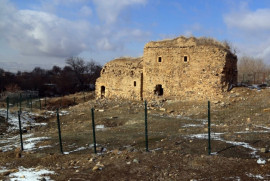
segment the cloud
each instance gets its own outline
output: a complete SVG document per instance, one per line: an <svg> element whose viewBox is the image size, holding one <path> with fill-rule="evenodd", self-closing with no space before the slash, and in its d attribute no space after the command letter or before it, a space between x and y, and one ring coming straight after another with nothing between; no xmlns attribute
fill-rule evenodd
<svg viewBox="0 0 270 181"><path fill-rule="evenodd" d="M81 15L86 16L91 16L92 14L93 13L91 8L87 6L83 6L82 8L81 6L80 13Z"/></svg>
<svg viewBox="0 0 270 181"><path fill-rule="evenodd" d="M230 27L239 29L243 31L269 31L270 29L270 9L259 9L255 11L254 12L246 10L247 11L240 12L236 12L229 14L227 14L224 18L226 24Z"/></svg>
<svg viewBox="0 0 270 181"><path fill-rule="evenodd" d="M43 12L39 12L30 10L20 10L16 11L10 12L8 17L4 19L0 19L1 23L0 30L1 33L12 47L18 50L23 54L28 55L38 55L51 56L55 57L57 56L64 57L78 54L79 53L87 48L87 41L84 40L92 27L86 22L74 22L64 19L58 17L54 15Z"/></svg>
<svg viewBox="0 0 270 181"><path fill-rule="evenodd" d="M269 20L270 14L270 9L266 8L262 9L251 10L246 6L241 6L238 11L234 11L224 15L224 21L228 28L231 36L236 39L236 44L240 50L240 54L242 55L255 56L253 57L263 58L265 61L270 63L270 18Z"/></svg>
<svg viewBox="0 0 270 181"><path fill-rule="evenodd" d="M104 18L109 15L108 13L112 12L112 19L106 20L111 25L97 24L92 24L86 20L71 20L64 18L62 18L51 12L38 10L19 10L7 0L0 0L0 39L4 39L8 44L11 47L17 50L23 55L32 56L63 57L75 56L85 51L105 51L120 50L124 48L124 44L130 41L138 41L149 34L139 29L135 29L124 27L120 28L114 23L118 17L118 15L124 8L133 4L142 4L145 0L118 0L120 1L112 0L116 5L116 9L110 1L101 0L96 2L98 11L105 10L107 7L109 12L104 13ZM85 5L77 12L89 17L93 13L91 8ZM57 0L55 4L60 3L61 0ZM70 2L74 2L74 0L69 0ZM125 37L125 41L121 40Z"/></svg>
<svg viewBox="0 0 270 181"><path fill-rule="evenodd" d="M116 22L121 11L128 7L132 5L139 4L145 4L147 0L93 0L93 1L97 8L97 12L100 19L102 20L107 24L112 24Z"/></svg>

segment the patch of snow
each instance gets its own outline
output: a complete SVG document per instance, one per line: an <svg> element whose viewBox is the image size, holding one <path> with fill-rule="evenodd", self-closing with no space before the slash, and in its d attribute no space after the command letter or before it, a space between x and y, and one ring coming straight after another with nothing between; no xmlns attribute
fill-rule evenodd
<svg viewBox="0 0 270 181"><path fill-rule="evenodd" d="M192 127L203 127L203 125L193 124L186 124L182 126L183 128Z"/></svg>
<svg viewBox="0 0 270 181"><path fill-rule="evenodd" d="M48 124L46 123L32 123L33 126L46 126Z"/></svg>
<svg viewBox="0 0 270 181"><path fill-rule="evenodd" d="M260 158L258 157L260 156L256 155L257 149L251 146L247 143L243 142L239 142L231 141L221 140L224 141L227 143L237 146L241 146L248 149L252 150L251 155L257 158Z"/></svg>
<svg viewBox="0 0 270 181"><path fill-rule="evenodd" d="M41 170L37 170L33 168L29 168L19 167L19 171L15 173L11 173L9 176L11 181L38 181L44 178L48 181L50 181L51 180L49 176L42 176L45 175L53 174L56 172L43 169Z"/></svg>
<svg viewBox="0 0 270 181"><path fill-rule="evenodd" d="M95 129L96 128L98 130L105 129L105 126L103 125L96 125Z"/></svg>
<svg viewBox="0 0 270 181"><path fill-rule="evenodd" d="M265 126L259 125L254 125L257 127L266 129L270 131L270 128Z"/></svg>
<svg viewBox="0 0 270 181"><path fill-rule="evenodd" d="M266 162L266 161L260 158L257 160L257 163L262 165L267 163Z"/></svg>
<svg viewBox="0 0 270 181"><path fill-rule="evenodd" d="M34 147L36 146L35 145L41 141L46 140L51 138L47 137L42 137L30 138L34 135L32 134L23 134L23 146L25 150L29 150L27 151L38 149ZM2 146L1 145L1 150L4 152L12 150L18 147L20 147L20 139L19 135L16 136L7 138L3 138L6 140L0 142L0 144L6 144ZM50 145L46 146L40 147L38 148L40 149L47 147L50 147Z"/></svg>
<svg viewBox="0 0 270 181"><path fill-rule="evenodd" d="M59 113L59 117L60 116L68 115L70 113L67 111L60 111Z"/></svg>
<svg viewBox="0 0 270 181"><path fill-rule="evenodd" d="M208 139L208 134L193 134L191 135L187 136L191 138L204 139ZM211 133L211 139L215 140L219 140L222 141L222 138L221 140L220 135L226 134L224 133Z"/></svg>
<svg viewBox="0 0 270 181"><path fill-rule="evenodd" d="M45 145L43 146L39 146L38 150L39 149L48 148L52 147L52 145Z"/></svg>
<svg viewBox="0 0 270 181"><path fill-rule="evenodd" d="M23 146L25 150L33 150L38 148L35 148L35 145L39 142L43 140L46 140L50 138L48 137L37 137L33 138L30 138L24 141L24 145Z"/></svg>
<svg viewBox="0 0 270 181"><path fill-rule="evenodd" d="M258 158L259 158L259 155L256 155L257 151L258 151L257 149L253 147L249 144L245 142L240 142L224 140L225 139L221 138L221 135L223 135L226 133L211 133L211 140L215 140L224 142L230 144L237 146L241 146L248 149L252 150L252 152L250 153L253 157ZM208 134L194 134L192 135L186 136L190 138L204 139L208 139ZM217 154L216 152L212 154Z"/></svg>
<svg viewBox="0 0 270 181"><path fill-rule="evenodd" d="M87 147L80 147L74 150L68 152L64 152L64 154L70 154L70 153L79 151L91 148L92 148L95 146L92 144ZM98 146L98 144L95 145Z"/></svg>
<svg viewBox="0 0 270 181"><path fill-rule="evenodd" d="M251 178L254 178L263 180L265 178L263 176L258 174L259 175L255 175L250 173L246 173L247 176Z"/></svg>
<svg viewBox="0 0 270 181"><path fill-rule="evenodd" d="M0 174L5 172L8 171L5 167L0 167Z"/></svg>

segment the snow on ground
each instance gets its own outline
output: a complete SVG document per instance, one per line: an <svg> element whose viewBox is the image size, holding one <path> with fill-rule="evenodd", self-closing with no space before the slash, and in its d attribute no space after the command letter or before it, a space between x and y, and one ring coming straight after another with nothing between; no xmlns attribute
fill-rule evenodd
<svg viewBox="0 0 270 181"><path fill-rule="evenodd" d="M3 135L1 138L0 143L0 147L3 152L9 151L15 149L20 146L20 139L19 134L15 136L10 136L13 134L10 134L15 132L20 129L19 128L18 114L16 113L10 112L9 115L8 124L9 122L8 134ZM35 135L31 134L24 134L22 135L23 139L23 145L24 149L29 151L37 149L36 144L42 141L50 139L49 137L32 137ZM35 120L31 118L38 115L31 113L23 111L21 115L21 120L22 128L24 128L28 126L44 126L48 124L46 123L35 123ZM0 109L0 115L5 116L6 116L6 110L2 109ZM46 146L39 147L39 149L50 147L50 145L44 145Z"/></svg>
<svg viewBox="0 0 270 181"><path fill-rule="evenodd" d="M56 116L57 112L56 114L56 111L46 111L45 114L44 118L45 117L46 118L54 116ZM64 110L60 110L59 112L59 116L62 116L70 114L69 113L69 112Z"/></svg>
<svg viewBox="0 0 270 181"><path fill-rule="evenodd" d="M185 128L192 127L203 127L203 125L197 124L185 124L181 127Z"/></svg>
<svg viewBox="0 0 270 181"><path fill-rule="evenodd" d="M52 147L50 146L51 145L41 146L37 148L36 145L38 143L44 140L47 140L51 138L47 137L38 137L32 138L33 134L23 134L23 146L24 150L31 151L38 149L46 148L47 147ZM0 141L1 149L4 152L12 150L18 148L16 147L20 147L20 139L18 134L17 136L11 137L7 137Z"/></svg>
<svg viewBox="0 0 270 181"><path fill-rule="evenodd" d="M104 130L105 128L105 126L103 125L97 125L94 127L98 130Z"/></svg>
<svg viewBox="0 0 270 181"><path fill-rule="evenodd" d="M37 143L43 141L43 140L47 140L51 138L47 137L36 137L34 138L29 138L24 141L24 145L23 146L25 150L33 150L37 149L36 146ZM40 147L39 148L40 150Z"/></svg>
<svg viewBox="0 0 270 181"><path fill-rule="evenodd" d="M0 147L3 152L9 151L18 148L16 147L20 147L20 139L19 135L11 137L9 137L5 135L0 142L1 147ZM23 136L23 140L24 139L28 138L34 135L32 134L24 134Z"/></svg>
<svg viewBox="0 0 270 181"><path fill-rule="evenodd" d="M11 173L9 176L11 181L38 181L42 179L43 178L47 180L45 181L49 181L51 180L49 176L42 176L44 175L48 175L53 174L56 172L43 169L39 170L38 169L30 168L19 167L19 171L14 173Z"/></svg>
<svg viewBox="0 0 270 181"><path fill-rule="evenodd" d="M250 144L243 142L229 141L222 138L221 139L221 135L223 135L226 133L211 133L211 140L215 140L224 142L230 144L234 145L235 146L240 146L251 150L252 152L250 153L252 157L259 158L261 157L255 153L259 152L257 151L259 150L255 148L250 145ZM191 134L193 135L189 135L186 137L191 138L204 139L208 139L208 134ZM213 152L212 154L217 154L217 152Z"/></svg>
<svg viewBox="0 0 270 181"><path fill-rule="evenodd" d="M94 146L94 144L92 144L87 147L80 147L74 150L68 152L64 152L64 154L70 154L70 153L79 151L88 149L92 149ZM73 145L69 145L70 148L72 146L76 144L71 144ZM98 144L95 145L98 146Z"/></svg>
<svg viewBox="0 0 270 181"><path fill-rule="evenodd" d="M255 179L265 180L265 178L261 175L257 174L259 175L255 175L250 173L246 173L247 176L251 178L257 178Z"/></svg>

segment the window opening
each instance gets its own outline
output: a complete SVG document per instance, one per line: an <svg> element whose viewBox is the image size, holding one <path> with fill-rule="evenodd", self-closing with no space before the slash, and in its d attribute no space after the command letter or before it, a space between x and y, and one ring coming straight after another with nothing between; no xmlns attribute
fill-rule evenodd
<svg viewBox="0 0 270 181"><path fill-rule="evenodd" d="M188 57L186 56L184 56L184 62L187 62L188 61Z"/></svg>
<svg viewBox="0 0 270 181"><path fill-rule="evenodd" d="M162 57L158 57L158 62L162 62Z"/></svg>
<svg viewBox="0 0 270 181"><path fill-rule="evenodd" d="M134 87L136 87L136 81L134 81Z"/></svg>

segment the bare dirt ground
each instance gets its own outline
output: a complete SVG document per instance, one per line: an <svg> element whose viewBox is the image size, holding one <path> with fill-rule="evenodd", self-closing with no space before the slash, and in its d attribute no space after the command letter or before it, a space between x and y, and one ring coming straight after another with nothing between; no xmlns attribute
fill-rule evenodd
<svg viewBox="0 0 270 181"><path fill-rule="evenodd" d="M21 172L21 168L31 168L36 172L43 170L53 171L54 173L42 175L39 179L46 180L173 180L270 180L270 155L269 151L270 141L270 89L264 89L260 91L243 88L234 88L231 92L226 94L222 100L211 100L211 155L208 155L207 128L207 101L192 102L188 101L162 100L148 102L148 120L149 152L145 152L144 119L144 102L121 100L94 99L93 93L84 94L80 93L60 98L47 99L46 109L44 109L44 100L42 100L42 110L35 108L30 115L28 107L23 109L24 132L23 138L26 149L21 153L18 135L19 131L14 127L11 131L5 120L0 118L1 137L0 146L0 180L26 179L27 175ZM98 154L93 154L93 144L91 114L91 107L95 108L96 137ZM60 119L64 154L60 153L55 109L60 107ZM10 119L16 120L17 106L10 109ZM14 173L19 173L18 177L14 177ZM34 138L39 141L34 143Z"/></svg>

